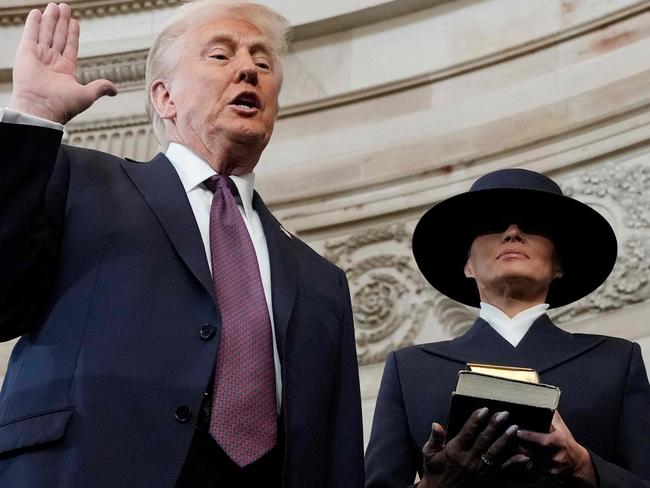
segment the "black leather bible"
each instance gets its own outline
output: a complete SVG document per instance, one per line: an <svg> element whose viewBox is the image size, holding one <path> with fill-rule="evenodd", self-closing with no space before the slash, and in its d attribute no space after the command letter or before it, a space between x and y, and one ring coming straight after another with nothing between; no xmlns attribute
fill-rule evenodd
<svg viewBox="0 0 650 488"><path fill-rule="evenodd" d="M549 432L552 418L559 402L560 394L560 389L555 386L501 377L470 371L459 371L456 389L452 394L450 413L447 431L447 440L451 440L460 431L472 412L480 408L488 407L491 414L501 411L507 411L510 415L507 421L508 425L517 425L522 429L540 432Z"/></svg>

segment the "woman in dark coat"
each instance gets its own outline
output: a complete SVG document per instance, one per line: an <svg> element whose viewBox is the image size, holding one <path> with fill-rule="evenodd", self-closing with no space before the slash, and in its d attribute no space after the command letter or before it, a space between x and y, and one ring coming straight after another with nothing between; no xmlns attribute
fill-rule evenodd
<svg viewBox="0 0 650 488"><path fill-rule="evenodd" d="M430 209L419 222L413 237L413 253L423 274L436 289L455 300L481 309L479 318L467 333L455 340L408 347L393 353L387 358L366 455L366 488L405 488L419 475L418 488L563 486L617 488L648 488L650 477L650 387L638 344L612 337L568 333L555 326L544 311L576 301L596 289L609 275L617 255L616 237L607 221L587 205L563 195L557 183L540 174L519 168L492 172L477 180L469 192L449 198ZM468 362L530 367L538 371L541 381L561 388L560 402L548 433L526 431L508 421L509 413L476 409L455 438L445 439L450 400L459 372Z"/></svg>

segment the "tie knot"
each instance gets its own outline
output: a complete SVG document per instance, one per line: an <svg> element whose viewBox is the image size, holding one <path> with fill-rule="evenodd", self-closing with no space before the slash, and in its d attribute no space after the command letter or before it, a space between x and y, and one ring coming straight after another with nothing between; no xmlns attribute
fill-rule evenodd
<svg viewBox="0 0 650 488"><path fill-rule="evenodd" d="M227 188L230 192L234 196L238 195L238 191L234 183L228 176L220 175L215 175L203 181L205 185L213 194L219 189L222 191Z"/></svg>

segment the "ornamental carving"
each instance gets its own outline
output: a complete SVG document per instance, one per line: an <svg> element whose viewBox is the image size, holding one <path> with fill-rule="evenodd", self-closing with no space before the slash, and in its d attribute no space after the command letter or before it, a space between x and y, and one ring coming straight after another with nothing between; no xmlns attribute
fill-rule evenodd
<svg viewBox="0 0 650 488"><path fill-rule="evenodd" d="M70 2L73 10L73 14L75 18L80 19L92 18L134 13L176 6L181 4L184 0L81 0ZM34 8L43 8L45 2L36 2L31 5L5 8L0 9L0 27L24 24L26 18L29 12Z"/></svg>
<svg viewBox="0 0 650 488"><path fill-rule="evenodd" d="M125 157L140 161L146 161L158 152L160 148L147 119L146 115L134 115L93 121L77 122L72 122L67 125L63 141L71 145L108 152L121 157Z"/></svg>
<svg viewBox="0 0 650 488"><path fill-rule="evenodd" d="M625 164L618 162L607 164L584 173L578 176L564 188L565 193L589 204L607 209L611 214L612 223L616 230L619 246L617 262L608 280L592 294L574 304L550 313L558 323L596 315L650 299L650 193L650 163Z"/></svg>
<svg viewBox="0 0 650 488"><path fill-rule="evenodd" d="M622 308L627 305L635 304L650 298L650 244L647 237L643 238L636 236L627 239L619 250L619 255L614 270L606 282L594 293L572 305L551 313L556 323L565 323L571 320Z"/></svg>
<svg viewBox="0 0 650 488"><path fill-rule="evenodd" d="M623 213L621 222L629 229L641 229L650 230L650 170L650 163L627 165L620 163L610 163L602 167L589 171L578 177L578 182L572 185L567 185L565 189L566 194L577 198L583 201L598 203L604 200L610 200L616 203L621 209Z"/></svg>
<svg viewBox="0 0 650 488"><path fill-rule="evenodd" d="M141 88L144 86L145 73L148 50L139 50L130 52L85 58L81 58L78 63L77 72L77 78L81 84L86 84L97 79L106 79L110 80L120 88L132 87Z"/></svg>
<svg viewBox="0 0 650 488"><path fill-rule="evenodd" d="M340 241L326 243L326 258L339 265L345 270L349 280L352 298L359 363L365 365L383 361L390 351L412 344L424 325L427 316L434 305L435 295L416 267L411 257L410 236L403 223L368 230Z"/></svg>

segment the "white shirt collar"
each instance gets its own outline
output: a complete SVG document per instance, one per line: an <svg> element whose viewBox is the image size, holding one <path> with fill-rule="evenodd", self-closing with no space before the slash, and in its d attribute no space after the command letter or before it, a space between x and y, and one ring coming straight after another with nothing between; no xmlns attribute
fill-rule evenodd
<svg viewBox="0 0 650 488"><path fill-rule="evenodd" d="M188 193L198 188L203 188L202 184L204 181L217 173L208 163L195 154L188 148L178 143L170 143L165 155L171 162L178 174L186 193ZM252 206L255 174L251 172L244 175L238 176L230 175L231 180L233 181L239 193L245 213L249 219L253 214L253 208Z"/></svg>
<svg viewBox="0 0 650 488"><path fill-rule="evenodd" d="M480 317L484 320L497 332L511 344L516 347L535 321L546 312L549 307L546 303L537 305L523 311L511 318L498 308L485 302L480 302Z"/></svg>

